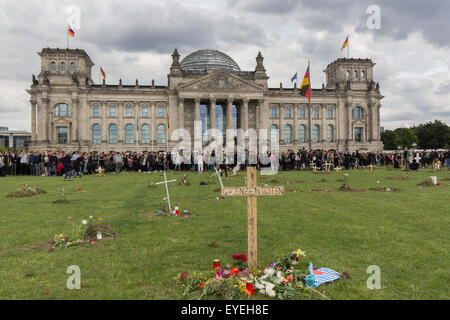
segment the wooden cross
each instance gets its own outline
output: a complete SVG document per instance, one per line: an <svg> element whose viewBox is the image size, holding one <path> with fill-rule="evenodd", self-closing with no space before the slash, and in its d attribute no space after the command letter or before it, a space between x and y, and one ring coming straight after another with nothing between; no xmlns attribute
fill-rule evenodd
<svg viewBox="0 0 450 320"><path fill-rule="evenodd" d="M167 197L168 205L169 214L173 213L172 212L170 201L170 199L168 189L167 183L173 182L177 181L175 180L177 179L168 181L167 182L166 173L167 172L163 171L164 175L164 181L155 183L155 185L164 183L165 185L166 193Z"/></svg>
<svg viewBox="0 0 450 320"><path fill-rule="evenodd" d="M221 177L216 167L214 167L216 174L219 180L221 186L221 190L223 190L224 187L223 184Z"/></svg>
<svg viewBox="0 0 450 320"><path fill-rule="evenodd" d="M328 172L330 171L332 164L333 166L332 162L328 161L325 163L325 171Z"/></svg>
<svg viewBox="0 0 450 320"><path fill-rule="evenodd" d="M318 167L316 166L315 162L311 161L310 163L310 167L311 167L313 171L317 171Z"/></svg>
<svg viewBox="0 0 450 320"><path fill-rule="evenodd" d="M247 196L248 198L247 210L248 218L248 264L249 268L257 268L257 196L267 196L284 195L284 186L270 187L257 187L256 171L256 167L247 167L247 187L238 187L222 188L222 196Z"/></svg>

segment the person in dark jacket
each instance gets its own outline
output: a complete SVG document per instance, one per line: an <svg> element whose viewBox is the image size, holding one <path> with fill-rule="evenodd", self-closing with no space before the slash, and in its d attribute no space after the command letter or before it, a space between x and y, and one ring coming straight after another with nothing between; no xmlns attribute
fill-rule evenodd
<svg viewBox="0 0 450 320"><path fill-rule="evenodd" d="M67 177L69 177L69 181L72 181L72 173L73 167L72 162L72 158L69 152L63 157L63 163L65 175L64 176L64 181L67 181Z"/></svg>

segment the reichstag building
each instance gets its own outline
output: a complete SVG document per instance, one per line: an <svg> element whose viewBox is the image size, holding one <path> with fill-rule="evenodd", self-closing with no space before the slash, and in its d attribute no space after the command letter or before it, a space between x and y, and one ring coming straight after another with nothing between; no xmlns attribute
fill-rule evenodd
<svg viewBox="0 0 450 320"><path fill-rule="evenodd" d="M31 118L31 139L30 148L34 150L47 150L52 149L108 152L113 151L156 151L170 149L186 137L173 137L172 133L178 128L188 129L193 142L194 136L194 121L201 121L203 134L207 129L216 128L224 132L228 129L267 129L269 139L278 139L280 151L302 149L333 149L343 151L381 151L383 147L380 137L380 102L383 97L380 93L379 86L373 79L373 68L375 64L369 59L340 58L325 67L326 83L320 88L312 88L311 105L297 87L268 87L268 75L260 52L256 57L256 65L254 71L242 71L237 63L225 53L215 50L199 50L189 54L181 60L177 48L173 52L167 85L141 84L138 80L133 84L122 84L121 79L117 84L94 83L91 74L94 63L83 49L44 48L39 54L41 58L41 71L37 77L33 75L31 88L26 91L30 94Z"/></svg>

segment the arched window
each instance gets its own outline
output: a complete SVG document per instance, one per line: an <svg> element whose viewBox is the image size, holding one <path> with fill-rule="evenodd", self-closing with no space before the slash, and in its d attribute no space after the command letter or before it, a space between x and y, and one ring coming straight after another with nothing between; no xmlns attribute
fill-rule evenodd
<svg viewBox="0 0 450 320"><path fill-rule="evenodd" d="M320 138L320 126L318 125L314 125L312 129L312 141L316 143L319 142Z"/></svg>
<svg viewBox="0 0 450 320"><path fill-rule="evenodd" d="M109 143L112 144L117 144L118 142L118 128L116 124L111 124L109 127Z"/></svg>
<svg viewBox="0 0 450 320"><path fill-rule="evenodd" d="M125 127L125 143L129 144L134 143L134 126L131 124L127 124Z"/></svg>
<svg viewBox="0 0 450 320"><path fill-rule="evenodd" d="M71 112L70 108L71 107L66 104L63 103L56 105L54 109L54 116L57 117L67 117L71 116Z"/></svg>
<svg viewBox="0 0 450 320"><path fill-rule="evenodd" d="M284 142L287 143L291 143L292 141L292 127L289 125L285 125L284 130Z"/></svg>
<svg viewBox="0 0 450 320"><path fill-rule="evenodd" d="M364 110L360 107L355 107L353 110L353 118L356 119L364 119Z"/></svg>
<svg viewBox="0 0 450 320"><path fill-rule="evenodd" d="M356 69L354 72L354 78L357 79L358 79L358 72Z"/></svg>
<svg viewBox="0 0 450 320"><path fill-rule="evenodd" d="M56 71L56 62L52 61L50 65L50 70L52 71Z"/></svg>
<svg viewBox="0 0 450 320"><path fill-rule="evenodd" d="M350 70L347 70L346 73L346 78L349 79L351 74Z"/></svg>
<svg viewBox="0 0 450 320"><path fill-rule="evenodd" d="M92 144L100 144L101 142L101 126L98 124L94 124L92 127Z"/></svg>
<svg viewBox="0 0 450 320"><path fill-rule="evenodd" d="M143 124L141 130L141 143L147 144L150 143L150 138L151 140L150 133L150 126L146 124Z"/></svg>
<svg viewBox="0 0 450 320"><path fill-rule="evenodd" d="M76 67L75 66L75 62L71 62L70 65L70 69L71 71L75 71Z"/></svg>
<svg viewBox="0 0 450 320"><path fill-rule="evenodd" d="M333 126L331 125L327 125L326 134L326 138L327 142L332 142L334 139L333 130Z"/></svg>
<svg viewBox="0 0 450 320"><path fill-rule="evenodd" d="M298 129L298 139L300 143L305 143L306 141L306 127L304 125L300 125Z"/></svg>
<svg viewBox="0 0 450 320"><path fill-rule="evenodd" d="M157 126L157 142L158 144L162 144L166 143L166 129L165 125L161 124Z"/></svg>
<svg viewBox="0 0 450 320"><path fill-rule="evenodd" d="M279 136L278 127L276 125L272 124L271 127L270 132L271 142L277 142L278 144L279 140Z"/></svg>
<svg viewBox="0 0 450 320"><path fill-rule="evenodd" d="M366 74L364 70L362 71L361 72L361 78L364 79L366 78Z"/></svg>
<svg viewBox="0 0 450 320"><path fill-rule="evenodd" d="M60 71L66 71L66 66L65 62L61 62L60 67Z"/></svg>

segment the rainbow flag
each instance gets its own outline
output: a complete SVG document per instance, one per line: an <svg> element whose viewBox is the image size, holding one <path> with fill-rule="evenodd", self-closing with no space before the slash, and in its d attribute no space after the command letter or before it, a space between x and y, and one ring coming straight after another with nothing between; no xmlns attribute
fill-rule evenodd
<svg viewBox="0 0 450 320"><path fill-rule="evenodd" d="M100 72L101 76L105 79L106 77L106 75L103 70L101 66L100 67Z"/></svg>
<svg viewBox="0 0 450 320"><path fill-rule="evenodd" d="M73 30L70 26L69 24L68 29L68 36L73 37L75 36L75 34Z"/></svg>
<svg viewBox="0 0 450 320"><path fill-rule="evenodd" d="M341 48L341 51L346 47L348 46L348 35L347 37Z"/></svg>
<svg viewBox="0 0 450 320"><path fill-rule="evenodd" d="M309 65L308 68L306 72L300 87L300 93L301 95L306 97L309 101L310 100L311 94L311 89L309 77Z"/></svg>

